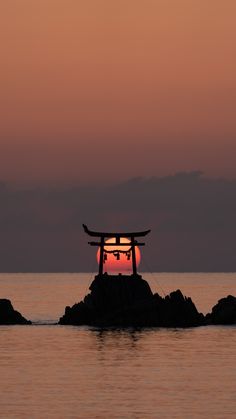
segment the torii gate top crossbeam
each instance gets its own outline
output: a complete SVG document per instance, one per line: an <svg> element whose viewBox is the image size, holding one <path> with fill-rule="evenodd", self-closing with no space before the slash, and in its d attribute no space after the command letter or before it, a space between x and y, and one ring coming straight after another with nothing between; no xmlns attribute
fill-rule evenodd
<svg viewBox="0 0 236 419"><path fill-rule="evenodd" d="M84 231L89 235L93 237L103 237L103 238L107 237L107 238L109 237L114 238L112 237L118 238L123 237L127 238L136 237L143 237L147 235L151 230L149 230L138 232L113 233L109 232L96 232L89 230L87 226L84 223L83 225Z"/></svg>

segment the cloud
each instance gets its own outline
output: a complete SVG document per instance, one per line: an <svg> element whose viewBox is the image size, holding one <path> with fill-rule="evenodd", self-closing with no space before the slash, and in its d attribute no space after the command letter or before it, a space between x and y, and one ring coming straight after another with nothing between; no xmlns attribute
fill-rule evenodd
<svg viewBox="0 0 236 419"><path fill-rule="evenodd" d="M147 178L137 178L108 187L70 187L17 189L0 182L0 229L1 233L0 244L0 270L5 272L28 271L84 271L93 269L94 252L87 244L87 238L82 229L82 223L88 224L90 228L102 230L137 230L151 228L152 232L147 238L147 244L143 251L142 269L147 271L147 264L152 270L169 271L236 271L235 245L236 223L236 180L206 178L200 171L178 173L171 176Z"/></svg>

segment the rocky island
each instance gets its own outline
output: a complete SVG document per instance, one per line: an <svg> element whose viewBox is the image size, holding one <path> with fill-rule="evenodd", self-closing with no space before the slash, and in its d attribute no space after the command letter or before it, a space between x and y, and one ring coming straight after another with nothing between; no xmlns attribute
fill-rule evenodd
<svg viewBox="0 0 236 419"><path fill-rule="evenodd" d="M181 291L177 290L162 298L158 293L153 294L149 285L137 272L137 267L140 260L139 246L144 246L145 242L138 242L136 238L142 238L148 235L151 230L147 230L135 232L104 232L91 230L83 223L83 228L86 234L98 240L87 242L92 246L98 247L97 258L99 265L98 275L96 275L90 287L90 293L80 302L65 308L65 313L59 320L60 325L89 325L103 327L192 327L215 324L236 324L236 298L232 296L219 300L210 313L205 316L197 310L191 298L183 296ZM117 274L113 275L103 271L107 268L117 268L118 263L122 267L131 268L132 274L128 275Z"/></svg>
<svg viewBox="0 0 236 419"><path fill-rule="evenodd" d="M193 327L202 325L206 322L203 314L199 313L191 299L183 296L180 290L175 291L171 293L163 298L158 294L153 294L149 285L140 275L110 275L104 274L96 276L90 287L90 294L85 296L84 300L70 307L66 307L65 314L59 319L59 324L76 325L89 325L103 327L107 327L111 326L118 327Z"/></svg>
<svg viewBox="0 0 236 419"><path fill-rule="evenodd" d="M18 324L22 325L31 324L31 321L28 320L23 317L18 311L14 310L14 309L10 300L6 299L0 299L0 325L18 325Z"/></svg>
<svg viewBox="0 0 236 419"><path fill-rule="evenodd" d="M232 325L236 324L236 297L230 295L219 300L210 313L205 316L201 313L199 313L191 298L184 296L180 290L173 291L169 295L162 297L158 294L152 292L148 282L143 279L140 275L109 275L105 273L102 275L96 275L90 287L90 293L81 301L75 304L72 307L66 306L64 315L59 319L59 325L85 325L99 327L153 327L182 328L213 325ZM0 299L0 325L30 325L32 322L23 317L19 312L14 309L10 300L6 299Z"/></svg>
<svg viewBox="0 0 236 419"><path fill-rule="evenodd" d="M92 231L83 223L83 228L86 234L93 238L97 238L97 241L93 241L87 242L92 246L98 247L97 257L99 264L99 271L90 287L90 294L85 296L84 300L70 307L66 306L65 313L59 320L59 324L68 325L88 325L104 327L188 327L199 326L203 324L205 320L203 314L199 313L191 299L183 296L180 289L163 298L158 294L153 294L149 285L137 272L137 267L140 260L140 254L139 247L144 246L145 242L140 242L135 238L143 238L149 234L150 230L134 232L110 232ZM131 275L124 274L112 275L108 274L103 270L110 267L113 271L116 266L122 267L132 271Z"/></svg>

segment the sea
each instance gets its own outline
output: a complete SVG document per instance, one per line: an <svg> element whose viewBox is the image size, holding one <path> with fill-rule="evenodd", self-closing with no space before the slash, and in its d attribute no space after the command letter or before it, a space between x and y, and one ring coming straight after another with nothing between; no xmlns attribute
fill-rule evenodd
<svg viewBox="0 0 236 419"><path fill-rule="evenodd" d="M101 329L87 326L79 327L57 325L58 318L63 315L66 306L74 304L84 298L94 277L93 273L22 274L0 274L0 298L9 298L15 308L34 323L30 326L0 326L0 418L5 419L75 419L79 418L86 419L140 419L156 418L181 419L219 419L236 418L236 326L212 326L184 329L149 328L145 329ZM206 314L219 299L230 294L236 296L236 273L142 273L143 278L148 281L153 291L163 296L177 289L181 290L185 296L190 296L200 311Z"/></svg>

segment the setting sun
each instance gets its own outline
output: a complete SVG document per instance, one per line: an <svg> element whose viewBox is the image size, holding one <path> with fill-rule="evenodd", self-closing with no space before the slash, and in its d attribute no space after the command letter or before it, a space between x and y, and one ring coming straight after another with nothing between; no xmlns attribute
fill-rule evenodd
<svg viewBox="0 0 236 419"><path fill-rule="evenodd" d="M114 243L114 247L110 246L104 247L105 252L104 269L105 272L118 272L122 273L123 271L128 272L132 271L132 256L130 250L130 240L126 238L121 237L121 243L127 243L127 246L120 246L115 244L116 240L117 239L113 238L106 240L106 243ZM136 260L137 266L139 266L141 258L140 250L137 246L135 250L136 254ZM100 248L97 253L97 261L99 264L100 252ZM112 252L117 251L117 256Z"/></svg>

